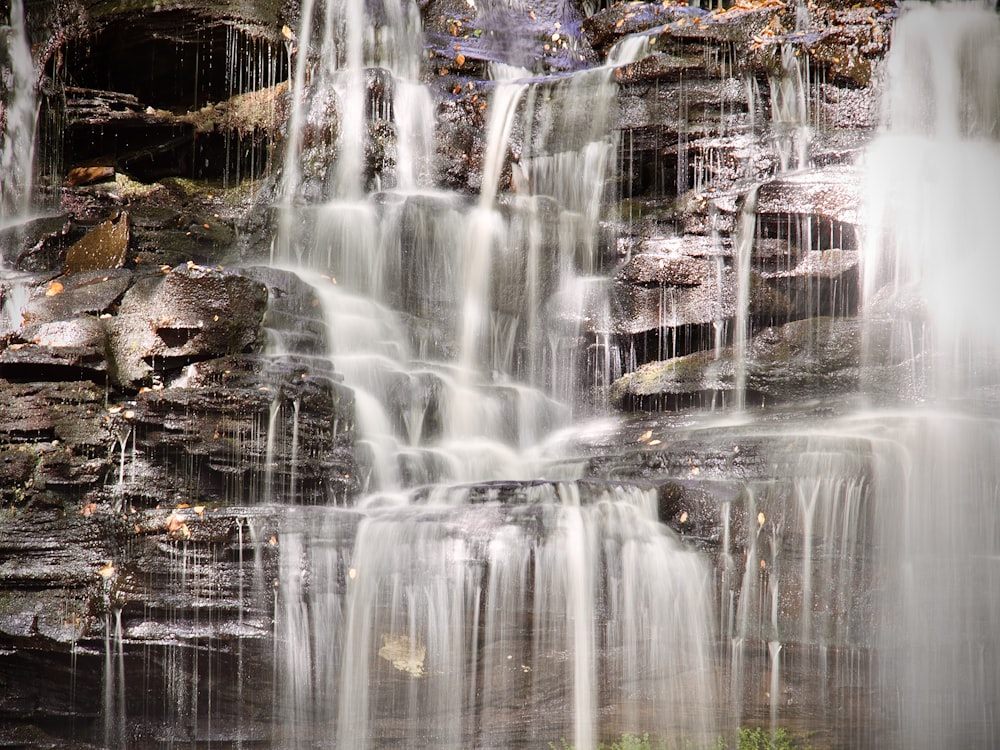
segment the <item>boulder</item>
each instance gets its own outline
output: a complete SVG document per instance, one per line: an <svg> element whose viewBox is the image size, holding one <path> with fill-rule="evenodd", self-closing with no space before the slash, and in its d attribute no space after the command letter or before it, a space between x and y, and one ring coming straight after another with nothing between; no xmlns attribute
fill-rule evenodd
<svg viewBox="0 0 1000 750"><path fill-rule="evenodd" d="M753 338L748 351L747 376L747 388L769 400L788 401L847 393L857 389L861 372L861 323L856 319L836 319L828 317L820 317L791 322L780 327L765 329Z"/></svg>
<svg viewBox="0 0 1000 750"><path fill-rule="evenodd" d="M619 274L620 280L643 286L658 285L689 287L700 286L709 279L710 275L719 271L718 264L705 259L677 253L660 253L646 252L635 256L624 267Z"/></svg>
<svg viewBox="0 0 1000 750"><path fill-rule="evenodd" d="M65 253L65 248L82 235L82 230L75 226L68 214L58 215L32 219L23 223L0 230L0 255L4 264L9 268L28 273L35 273L52 271L59 268Z"/></svg>
<svg viewBox="0 0 1000 750"><path fill-rule="evenodd" d="M736 295L734 272L731 267L703 259L676 258L669 263L665 260L661 271L658 258L649 261L649 267L642 270L634 265L631 272L647 274L652 280L654 272L661 275L663 282L633 283L620 279L613 287L613 305L614 329L620 333L630 335L689 326L705 326L723 322L734 315ZM682 284L670 283L680 279Z"/></svg>
<svg viewBox="0 0 1000 750"><path fill-rule="evenodd" d="M431 65L438 75L449 81L467 76L485 77L488 62L497 62L528 69L536 73L551 71L571 71L596 64L596 57L582 28L583 14L573 4L548 0L535 0L529 4L475 6L461 0L429 0L421 4L424 34L430 49Z"/></svg>
<svg viewBox="0 0 1000 750"><path fill-rule="evenodd" d="M172 387L147 389L138 394L126 428L132 430L130 454L120 482L110 490L114 502L124 507L151 508L167 498L182 498L195 504L245 502L342 503L357 492L358 474L351 449L353 425L353 396L330 371L293 358L270 359L243 355L196 362L185 368Z"/></svg>
<svg viewBox="0 0 1000 750"><path fill-rule="evenodd" d="M109 447L114 441L108 414L104 407L106 389L93 383L68 381L40 383L20 383L0 379L0 410L5 416L0 431L0 472L4 480L0 496L14 505L51 506L62 507L101 485L109 467Z"/></svg>
<svg viewBox="0 0 1000 750"><path fill-rule="evenodd" d="M101 383L106 382L107 362L107 333L103 321L89 316L82 316L77 318L46 323L31 327L28 343L10 345L0 351L0 376L12 379L53 380L67 380L81 378L89 378Z"/></svg>
<svg viewBox="0 0 1000 750"><path fill-rule="evenodd" d="M791 322L779 327L769 327L754 336L748 348L746 366L747 401L751 403L787 402L851 392L857 388L861 374L861 325L857 319L839 319L820 317ZM705 351L661 361L648 362L614 382L610 389L611 400L625 409L674 409L711 404L730 397L735 387L736 369L732 348L717 354Z"/></svg>
<svg viewBox="0 0 1000 750"><path fill-rule="evenodd" d="M70 321L82 315L99 315L109 312L130 286L134 274L126 269L109 269L66 274L35 285L30 294L29 300L23 311L22 335L30 339L40 326L58 321Z"/></svg>
<svg viewBox="0 0 1000 750"><path fill-rule="evenodd" d="M612 402L621 408L635 410L675 409L712 403L718 394L732 393L735 383L735 373L730 353L717 358L712 352L702 351L696 353L660 361L647 362L612 383L609 394Z"/></svg>
<svg viewBox="0 0 1000 750"><path fill-rule="evenodd" d="M140 279L123 298L118 314L110 324L110 345L113 361L113 375L121 386L132 387L151 378L154 373L169 374L194 361L210 359L247 350L260 344L260 326L267 300L267 290L263 285L237 273L210 269L190 263L163 274Z"/></svg>
<svg viewBox="0 0 1000 750"><path fill-rule="evenodd" d="M861 208L863 204L863 181L857 167L850 165L835 165L829 167L780 176L761 185L757 194L757 213L784 216L791 214L818 216L843 224L855 226L861 223Z"/></svg>

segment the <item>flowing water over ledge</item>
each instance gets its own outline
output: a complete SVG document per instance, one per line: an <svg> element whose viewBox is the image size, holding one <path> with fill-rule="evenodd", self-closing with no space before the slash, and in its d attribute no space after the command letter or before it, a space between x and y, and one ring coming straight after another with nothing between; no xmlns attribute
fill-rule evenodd
<svg viewBox="0 0 1000 750"><path fill-rule="evenodd" d="M70 644L74 688L57 708L75 724L52 733L107 747L545 748L566 743L583 750L632 732L668 747L713 748L736 739L738 727L784 728L813 748L993 746L1000 740L999 558L997 378L991 278L1000 80L1000 22L979 5L916 6L901 13L885 72L885 129L863 152L865 206L829 207L839 196L809 163L821 87L789 45L770 78L771 123L755 125L758 80L733 81L725 100L745 105L751 125L690 170L680 141L675 156L636 144L644 135L614 124L633 115L627 81L648 66L681 65L670 53L652 54L664 31L648 27L607 51L608 65L548 76L489 58L514 33L484 34L485 82L481 182L474 197L444 189L432 177L431 99L417 61L425 52L415 6L303 2L300 27L286 30L293 92L268 270L247 270L302 301L308 316L272 293L265 386L256 390L257 426L233 451L256 456L260 481L229 486L226 505L129 512L153 463L122 415L115 510L102 520L116 558L100 567L102 606L96 612L4 610L3 631ZM608 219L609 204L646 179L712 197L711 231L630 239ZM641 366L666 367L674 378L651 399L706 407L610 417L615 380ZM352 408L318 430L351 442L351 469L317 459L315 433L330 400ZM764 140L773 147L772 169L740 172L722 195L723 156ZM633 295L656 294L659 318L650 330L619 295L625 267ZM822 268L798 298L762 313L757 295L768 282L791 299L807 264ZM168 399L205 375L194 369L149 398L197 412L199 403ZM42 674L65 656L56 649L10 653ZM766 352L785 347L807 364L792 374L767 366ZM25 550L0 562L5 582L29 580ZM395 152L372 167L378 128L393 130ZM801 322L802 340L778 339L771 325ZM11 518L10 538L29 537L34 518ZM861 254L858 300L845 280ZM81 540L97 532L75 516L70 528ZM715 290L707 304L685 298L698 288ZM696 256L674 251L684 243L709 248ZM771 405L776 389L802 396ZM791 39L809 22L803 3ZM24 212L4 194L4 216ZM163 432L182 420L167 408ZM6 138L4 164L19 153ZM546 31L553 46L569 29ZM619 172L657 172L627 180Z"/></svg>

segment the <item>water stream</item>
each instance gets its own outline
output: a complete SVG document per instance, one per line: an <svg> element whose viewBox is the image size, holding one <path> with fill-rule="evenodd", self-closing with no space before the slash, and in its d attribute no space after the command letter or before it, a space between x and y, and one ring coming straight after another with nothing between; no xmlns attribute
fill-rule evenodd
<svg viewBox="0 0 1000 750"><path fill-rule="evenodd" d="M1000 577L996 507L999 482L995 459L997 434L995 398L998 339L991 322L1000 311L990 282L997 270L996 231L991 216L1000 194L997 176L1000 165L1000 24L995 14L973 3L914 8L901 19L888 69L891 84L884 102L889 131L869 151L869 193L872 198L871 242L866 250L866 281L873 316L894 314L892 345L912 352L912 377L926 392L927 408L893 418L897 446L905 456L879 484L878 495L883 514L888 598L883 639L887 685L897 686L887 702L897 711L904 746L931 747L947 744L987 748L1000 740L997 710L1000 643L996 630L997 602L982 592L995 591ZM907 303L921 299L918 311Z"/></svg>
<svg viewBox="0 0 1000 750"><path fill-rule="evenodd" d="M906 344L889 358L918 364L932 408L885 412L861 410L826 425L794 416L789 424L767 425L745 409L750 257L754 250L757 184L745 197L736 264L741 269L736 319L737 423L698 420L673 435L730 444L749 441L788 470L744 484L738 517L729 501L717 511L728 541L735 522L749 528L741 555L726 542L714 582L706 558L656 522L657 492L624 484L580 481L579 465L542 444L555 429L579 419L579 320L606 315L595 238L614 141L606 113L617 89L603 69L549 82L497 66L490 98L482 191L473 207L411 178L421 170L400 169L394 189L375 179L364 194L335 176L319 206L302 207L312 223L287 241L322 299L332 337L331 360L357 394L357 419L371 458L357 534L345 536L334 512L283 546L277 627L280 721L289 746L309 746L335 735L337 747L535 748L563 738L580 750L630 731L706 747L750 716L764 726L779 727L788 706L805 700L821 725L839 725L831 746L988 747L997 740L997 600L975 592L997 589L998 527L992 511L1000 481L990 464L998 434L993 417L976 412L996 368L992 282L990 207L997 203L997 25L995 16L974 7L906 11L887 68L887 129L866 155L870 196L887 196L886 206L873 204L866 261L867 316L876 326L905 295L922 298L929 314L898 323L892 338ZM786 47L783 74L772 80L772 128L781 171L809 169L809 67ZM515 125L523 138L514 195L499 202L500 169ZM607 340L593 346L596 385L609 383ZM621 64L645 48L643 39L621 45L609 64ZM409 99L398 97L391 104L396 125L405 134ZM335 74L361 90L359 57ZM914 325L930 327L932 348L914 351ZM543 230L540 196L560 239L553 249ZM938 259L946 247L957 253L944 270Z"/></svg>
<svg viewBox="0 0 1000 750"><path fill-rule="evenodd" d="M0 37L4 42L0 60L0 74L3 78L0 106L0 232L20 225L31 215L33 174L37 113L36 74L28 40L22 0L11 0L8 26L0 26ZM0 279L4 280L3 294L12 300L4 305L0 321L0 331L15 330L20 324L20 312L27 300L27 291L20 274L8 273L4 259L0 257Z"/></svg>
<svg viewBox="0 0 1000 750"><path fill-rule="evenodd" d="M656 492L634 488L576 483L577 469L542 444L581 407L578 381L581 322L602 295L596 232L614 143L608 121L614 94L611 66L559 80L534 79L528 71L493 64L480 195L473 206L422 181L410 150L398 149L396 171L355 183L373 115L357 105L373 67L395 93L386 108L400 141L425 142L408 136L408 123L431 121L417 97L399 94L411 84L404 72L417 64L400 44L391 59L348 32L346 54L337 54L330 35L365 20L360 16L321 23L320 69L293 117L308 118L329 85L337 92L342 160L334 175L322 179L318 203L296 203L308 171L293 159L286 167L286 203L280 258L312 285L326 316L331 362L355 393L356 420L366 455L361 520L331 510L305 532L283 535L275 630L278 724L287 747L309 747L335 736L336 747L539 748L563 738L582 750L610 735L640 727L663 736L715 737L709 710L715 699L709 567L656 521ZM498 199L513 128L518 127L523 144L512 196ZM413 38L403 19L386 14L374 37ZM647 46L644 37L611 57L621 65ZM308 38L323 7L304 12L299 38ZM485 494L473 483L503 481ZM343 523L357 524L356 534L345 533ZM294 85L306 93L304 73Z"/></svg>

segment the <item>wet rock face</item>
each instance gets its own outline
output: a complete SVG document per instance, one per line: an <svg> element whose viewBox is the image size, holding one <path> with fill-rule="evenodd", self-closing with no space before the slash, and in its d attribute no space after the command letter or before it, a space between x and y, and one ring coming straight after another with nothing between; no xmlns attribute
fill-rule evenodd
<svg viewBox="0 0 1000 750"><path fill-rule="evenodd" d="M33 38L46 40L36 49L44 72L42 119L58 119L64 126L45 147L58 150L42 157L70 166L120 167L136 178L152 180L169 176L218 178L261 176L266 168L269 150L275 141L283 106L281 85L288 78L289 54L280 31L286 20L280 0L206 2L198 0L164 4L137 0L118 4L96 0L64 0L54 2L26 2Z"/></svg>
<svg viewBox="0 0 1000 750"><path fill-rule="evenodd" d="M872 75L886 48L895 7L873 3L864 8L812 2L804 15L777 3L741 3L725 10L633 4L598 11L584 23L594 48L606 53L627 34L646 31L647 56L619 67L618 123L622 142L620 215L624 226L616 248L627 262L619 269L615 324L625 361L638 355L638 364L674 355L704 358L705 352L729 341L733 329L736 247L750 247L750 322L755 330L813 316L851 316L858 305L857 228L860 224L857 174L852 165L877 121ZM748 229L740 214L753 186L755 224ZM695 264L710 257L717 267ZM702 268L697 284L691 270ZM752 243L740 235L753 230ZM791 106L800 95L805 107Z"/></svg>
<svg viewBox="0 0 1000 750"><path fill-rule="evenodd" d="M256 343L267 297L265 288L237 274L222 272L192 264L175 268L164 274L139 280L123 298L110 330L110 341L117 383L131 387L146 381L156 373L167 376L192 362L244 351Z"/></svg>
<svg viewBox="0 0 1000 750"><path fill-rule="evenodd" d="M484 77L487 63L496 62L527 69L534 73L571 71L593 66L597 59L583 30L584 19L579 9L572 4L542 0L515 6L490 2L480 4L468 3L463 0L432 0L421 4L421 13L433 67L442 75Z"/></svg>

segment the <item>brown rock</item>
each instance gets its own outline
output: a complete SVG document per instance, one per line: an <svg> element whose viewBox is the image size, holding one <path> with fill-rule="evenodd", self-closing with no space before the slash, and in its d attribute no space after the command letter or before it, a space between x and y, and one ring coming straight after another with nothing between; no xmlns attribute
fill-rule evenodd
<svg viewBox="0 0 1000 750"><path fill-rule="evenodd" d="M240 352L256 344L267 298L266 286L241 275L203 267L191 263L173 269L168 274L144 278L136 283L123 298L119 312L111 326L110 344L117 378L122 385L131 385L151 375L154 371L175 369L189 363Z"/></svg>
<svg viewBox="0 0 1000 750"><path fill-rule="evenodd" d="M64 270L68 274L92 270L121 268L126 260L130 236L129 217L128 212L121 212L115 217L100 224L68 249Z"/></svg>

